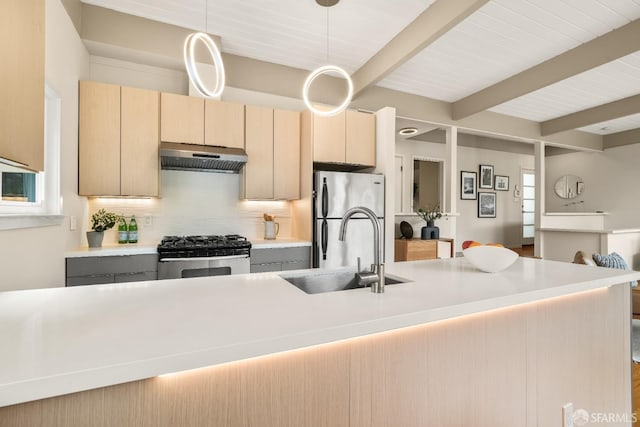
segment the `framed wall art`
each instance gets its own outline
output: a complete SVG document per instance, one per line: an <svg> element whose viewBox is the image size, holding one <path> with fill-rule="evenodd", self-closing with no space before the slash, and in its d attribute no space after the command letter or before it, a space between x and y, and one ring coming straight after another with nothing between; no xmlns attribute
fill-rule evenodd
<svg viewBox="0 0 640 427"><path fill-rule="evenodd" d="M493 180L494 182L494 166L490 165L479 165L479 188L484 189L493 189L494 185Z"/></svg>
<svg viewBox="0 0 640 427"><path fill-rule="evenodd" d="M496 192L478 192L478 218L496 218Z"/></svg>
<svg viewBox="0 0 640 427"><path fill-rule="evenodd" d="M509 189L509 177L507 176L495 175L494 178L494 189L498 191L508 191Z"/></svg>
<svg viewBox="0 0 640 427"><path fill-rule="evenodd" d="M460 196L461 200L477 200L477 173L468 171L461 171L460 190Z"/></svg>

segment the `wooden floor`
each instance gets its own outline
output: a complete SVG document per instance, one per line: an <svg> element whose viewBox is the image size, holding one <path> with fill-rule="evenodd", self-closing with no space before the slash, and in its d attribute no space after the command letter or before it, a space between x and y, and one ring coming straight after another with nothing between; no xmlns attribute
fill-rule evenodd
<svg viewBox="0 0 640 427"><path fill-rule="evenodd" d="M524 245L520 248L509 248L519 254L520 256L525 257L534 257L534 245Z"/></svg>

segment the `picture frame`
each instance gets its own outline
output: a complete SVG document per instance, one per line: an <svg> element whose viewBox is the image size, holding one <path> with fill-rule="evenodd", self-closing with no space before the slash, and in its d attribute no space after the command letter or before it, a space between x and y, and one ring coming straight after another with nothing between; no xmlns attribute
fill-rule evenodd
<svg viewBox="0 0 640 427"><path fill-rule="evenodd" d="M469 171L461 171L460 188L460 200L477 200L477 173Z"/></svg>
<svg viewBox="0 0 640 427"><path fill-rule="evenodd" d="M509 176L494 175L494 189L497 191L508 191L509 189Z"/></svg>
<svg viewBox="0 0 640 427"><path fill-rule="evenodd" d="M478 192L478 212L477 214L478 218L496 218L496 192Z"/></svg>
<svg viewBox="0 0 640 427"><path fill-rule="evenodd" d="M482 165L482 163L479 167L479 184L478 188L483 189L493 189L494 185L494 165Z"/></svg>

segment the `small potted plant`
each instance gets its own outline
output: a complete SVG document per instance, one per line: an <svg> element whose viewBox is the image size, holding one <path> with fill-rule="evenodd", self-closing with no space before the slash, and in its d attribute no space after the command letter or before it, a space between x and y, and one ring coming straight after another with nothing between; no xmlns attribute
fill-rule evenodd
<svg viewBox="0 0 640 427"><path fill-rule="evenodd" d="M440 209L440 205L436 204L433 208L427 206L426 209L420 208L415 212L428 224L421 229L421 237L423 240L432 239L439 239L439 228L434 225L434 221L442 217L442 213Z"/></svg>
<svg viewBox="0 0 640 427"><path fill-rule="evenodd" d="M94 213L91 218L92 224L92 231L86 231L89 248L101 248L104 235L104 231L113 228L120 217L113 213L104 211L106 209L101 209Z"/></svg>

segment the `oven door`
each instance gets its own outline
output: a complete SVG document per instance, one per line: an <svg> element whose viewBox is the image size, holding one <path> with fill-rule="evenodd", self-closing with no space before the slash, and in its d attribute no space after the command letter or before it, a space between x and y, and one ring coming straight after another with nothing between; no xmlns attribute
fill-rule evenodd
<svg viewBox="0 0 640 427"><path fill-rule="evenodd" d="M213 257L175 258L161 259L158 264L158 280L171 279L225 275L238 274L245 274L250 272L250 259L248 255L236 255L234 256Z"/></svg>

